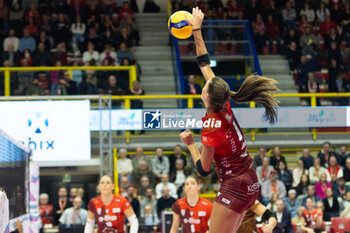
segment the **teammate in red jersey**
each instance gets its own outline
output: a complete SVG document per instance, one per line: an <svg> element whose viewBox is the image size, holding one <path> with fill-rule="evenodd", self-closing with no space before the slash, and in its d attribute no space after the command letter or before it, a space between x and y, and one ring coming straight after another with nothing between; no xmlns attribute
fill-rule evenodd
<svg viewBox="0 0 350 233"><path fill-rule="evenodd" d="M207 81L202 91L202 99L206 108L206 115L203 119L202 141L203 147L201 155L189 130L180 134L181 139L187 146L190 152L198 172L204 177L209 174L212 161L214 160L217 168L217 172L221 182L221 185L214 204L210 221L209 231L214 233L221 232L229 233L236 232L242 221L248 209L253 205L259 194L259 185L257 177L252 164L253 161L248 152L245 140L243 134L233 113L229 101L231 99L237 102L241 102L254 101L261 104L265 107L265 115L271 123L275 122L277 116L276 109L279 103L273 95L273 91L278 91L275 80L269 78L256 75L251 75L246 78L237 92L232 92L226 82L221 78L215 76L210 66L210 60L201 33L201 27L204 15L198 8L193 8L192 17L186 21L192 28L196 46L197 61L204 77ZM265 212L265 216L268 220L272 212Z"/></svg>
<svg viewBox="0 0 350 233"><path fill-rule="evenodd" d="M200 186L197 180L193 177L188 177L184 184L184 191L187 197L177 200L173 205L173 220L171 229L169 233L177 233L179 227L182 223L183 233L204 233L208 231L209 226L208 224L212 209L213 205L211 202L206 199L199 197Z"/></svg>
<svg viewBox="0 0 350 233"><path fill-rule="evenodd" d="M91 200L88 205L88 217L84 233L93 233L94 229L95 219L98 226L98 233L124 233L125 216L127 217L131 225L129 233L137 233L139 224L135 214L131 206L128 201L124 197L117 195L113 194L114 185L111 177L107 176L103 176L100 180L98 188L101 193L100 196Z"/></svg>

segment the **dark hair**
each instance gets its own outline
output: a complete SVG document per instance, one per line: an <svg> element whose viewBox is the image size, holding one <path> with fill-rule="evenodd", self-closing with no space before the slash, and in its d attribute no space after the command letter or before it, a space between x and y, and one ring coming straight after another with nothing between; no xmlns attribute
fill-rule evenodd
<svg viewBox="0 0 350 233"><path fill-rule="evenodd" d="M208 85L208 93L210 96L210 103L216 111L221 111L224 105L230 98L236 102L247 102L254 101L263 105L265 109L265 118L269 120L270 123L274 123L277 119L277 114L276 109L278 106L279 101L274 97L273 92L280 90L276 87L277 81L273 79L253 74L246 78L237 92L231 91L228 84L220 77L213 77Z"/></svg>

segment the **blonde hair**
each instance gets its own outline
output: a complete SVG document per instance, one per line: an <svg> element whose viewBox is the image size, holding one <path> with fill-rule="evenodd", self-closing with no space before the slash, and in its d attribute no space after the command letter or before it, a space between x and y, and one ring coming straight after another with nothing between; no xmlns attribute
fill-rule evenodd
<svg viewBox="0 0 350 233"><path fill-rule="evenodd" d="M276 87L277 81L273 79L263 76L252 74L247 77L237 92L231 91L228 84L220 77L216 77L212 78L208 85L208 93L210 96L210 103L216 111L221 111L224 105L230 98L236 102L248 102L253 101L258 103L262 105L265 109L265 113L264 117L271 123L274 123L277 119L277 114L276 110L279 102L272 93L280 90Z"/></svg>

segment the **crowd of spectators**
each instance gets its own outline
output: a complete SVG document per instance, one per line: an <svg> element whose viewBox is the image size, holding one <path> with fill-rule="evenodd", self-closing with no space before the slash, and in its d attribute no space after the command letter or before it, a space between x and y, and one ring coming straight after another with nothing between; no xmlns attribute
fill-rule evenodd
<svg viewBox="0 0 350 233"><path fill-rule="evenodd" d="M306 148L302 150L302 156L298 159L296 168L289 168L285 158L278 147L274 147L271 156L267 156L266 148L260 148L254 158L254 164L261 188L261 194L260 201L269 209L277 214L279 226L278 228L290 230L292 225L302 224L306 223L305 227L315 229L324 227L324 222L338 216L350 217L350 155L347 151L345 146L341 146L338 152L333 151L329 142L325 142L322 149L315 156L311 155L310 150ZM145 155L143 147L137 147L135 155L129 156L127 149L120 149L117 164L119 174L120 194L128 199L136 214L143 224L150 226L157 225L160 220L162 211L170 209L176 200L183 197L183 187L186 177L193 175L198 176L193 168L193 162L180 145L175 145L173 154L165 155L162 148L156 148L154 156ZM72 224L72 210L68 208L72 206L79 210L86 208L86 204L80 200L84 196L83 189L71 188L69 198L68 197L66 188L60 188L53 206L48 205L48 195L43 193L40 197L40 206L43 224L51 223ZM199 178L202 186L201 190L204 194L210 190L218 191L218 178L213 166L211 174L205 178ZM81 210L80 216L85 216L85 211Z"/></svg>
<svg viewBox="0 0 350 233"><path fill-rule="evenodd" d="M274 0L252 0L248 1L236 0L230 0L224 1L218 0L174 0L174 11L181 9L188 10L197 5L201 8L205 15L206 19L247 19L250 23L256 48L259 54L280 54L285 56L289 63L290 71L294 76L296 86L299 92L305 92L314 93L322 91L335 92L350 92L350 75L348 75L350 66L349 60L350 56L350 0L345 0L337 1L333 0L319 1L310 1L290 0L286 1ZM336 99L331 99L333 105L349 105L349 98L338 98ZM322 72L327 69L328 75L320 78L314 77L313 73L322 70ZM232 40L235 35L226 35L228 33L220 33L225 34L226 38L217 37L222 40ZM319 84L327 84L325 90L320 90ZM231 31L231 34L237 34L237 31ZM221 32L217 28L214 32Z"/></svg>
<svg viewBox="0 0 350 233"><path fill-rule="evenodd" d="M121 66L136 65L137 69L138 81L140 81L141 70L136 60L134 49L140 42L140 37L138 29L135 23L135 13L139 11L135 0L100 1L96 0L49 1L45 0L33 1L18 1L0 0L0 55L1 64L5 67L56 66ZM76 70L71 73L63 70L48 72L11 72L11 95L64 95L87 94L111 94L115 95L128 94L134 94L140 92L137 87L130 91L128 71L117 71ZM153 1L147 0L144 6L144 12L152 12L159 11ZM0 95L4 95L4 80L3 72L1 72L0 83ZM135 87L140 85L136 82Z"/></svg>

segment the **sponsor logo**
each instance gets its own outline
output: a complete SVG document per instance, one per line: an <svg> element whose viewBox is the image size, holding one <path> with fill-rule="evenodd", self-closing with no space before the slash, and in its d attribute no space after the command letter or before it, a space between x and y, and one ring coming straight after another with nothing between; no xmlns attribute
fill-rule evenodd
<svg viewBox="0 0 350 233"><path fill-rule="evenodd" d="M317 114L308 114L308 117L307 122L312 123L320 123L320 124L333 122L336 121L336 116L335 116L333 111L327 111L324 109ZM329 114L324 114L327 113L328 113Z"/></svg>
<svg viewBox="0 0 350 233"><path fill-rule="evenodd" d="M156 111L144 111L144 128L147 129L157 129L161 128L161 117L162 113L158 110Z"/></svg>
<svg viewBox="0 0 350 233"><path fill-rule="evenodd" d="M45 151L54 150L54 140L47 138L47 136L49 133L50 126L51 124L48 118L44 116L41 112L37 112L33 115L35 116L30 116L27 121L27 126L30 132L31 132L31 136L29 138L29 145L31 149L36 150Z"/></svg>
<svg viewBox="0 0 350 233"><path fill-rule="evenodd" d="M199 217L203 217L206 216L206 211L199 211L198 214Z"/></svg>
<svg viewBox="0 0 350 233"><path fill-rule="evenodd" d="M119 213L120 212L120 208L113 208L113 213Z"/></svg>
<svg viewBox="0 0 350 233"><path fill-rule="evenodd" d="M187 219L187 218L184 219L184 223L187 224L187 223L192 224L200 224L200 219L195 219L191 217Z"/></svg>
<svg viewBox="0 0 350 233"><path fill-rule="evenodd" d="M229 170L225 172L225 175L232 174L232 170Z"/></svg>
<svg viewBox="0 0 350 233"><path fill-rule="evenodd" d="M98 208L97 211L98 215L102 214L101 213L101 208Z"/></svg>
<svg viewBox="0 0 350 233"><path fill-rule="evenodd" d="M184 216L185 214L185 210L181 210L181 215Z"/></svg>
<svg viewBox="0 0 350 233"><path fill-rule="evenodd" d="M249 193L258 191L260 186L258 182L254 183L253 185L249 185L247 188Z"/></svg>
<svg viewBox="0 0 350 233"><path fill-rule="evenodd" d="M222 202L228 205L230 205L231 201L223 197L221 200Z"/></svg>
<svg viewBox="0 0 350 233"><path fill-rule="evenodd" d="M98 218L99 222L103 222L104 220L104 216L103 218L102 216Z"/></svg>

